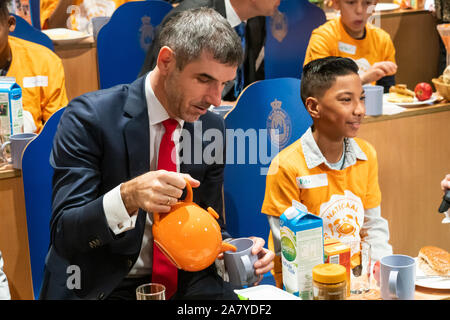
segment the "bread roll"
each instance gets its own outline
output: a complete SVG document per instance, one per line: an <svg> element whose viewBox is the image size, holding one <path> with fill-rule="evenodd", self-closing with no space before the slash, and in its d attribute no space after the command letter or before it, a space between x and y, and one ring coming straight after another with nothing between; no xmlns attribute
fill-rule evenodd
<svg viewBox="0 0 450 320"><path fill-rule="evenodd" d="M437 247L431 246L425 246L420 249L417 262L420 269L427 275L450 275L450 254L445 250Z"/></svg>
<svg viewBox="0 0 450 320"><path fill-rule="evenodd" d="M450 65L448 66L447 66L443 73L443 82L446 84L450 84Z"/></svg>

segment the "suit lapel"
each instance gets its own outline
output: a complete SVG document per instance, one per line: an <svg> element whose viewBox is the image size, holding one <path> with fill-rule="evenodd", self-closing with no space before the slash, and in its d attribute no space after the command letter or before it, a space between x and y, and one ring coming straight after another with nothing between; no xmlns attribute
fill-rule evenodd
<svg viewBox="0 0 450 320"><path fill-rule="evenodd" d="M150 167L149 143L149 121L145 93L145 75L134 82L129 87L129 95L124 107L124 116L130 119L124 127L124 134L127 156L128 154L128 163L130 179L149 171Z"/></svg>
<svg viewBox="0 0 450 320"><path fill-rule="evenodd" d="M145 84L146 74L131 84L128 88L129 94L124 106L124 116L130 120L124 125L124 133L125 145L128 158L129 180L149 171L150 167L149 142L149 122L145 92ZM140 208L133 233L128 231L121 240L116 242L116 249L119 249L122 254L128 254L132 255L137 259L141 245L142 239L142 235L144 231L146 213Z"/></svg>

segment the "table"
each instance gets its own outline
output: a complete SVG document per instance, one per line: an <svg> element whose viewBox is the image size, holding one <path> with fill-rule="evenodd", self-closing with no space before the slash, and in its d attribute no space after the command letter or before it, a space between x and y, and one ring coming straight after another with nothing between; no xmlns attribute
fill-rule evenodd
<svg viewBox="0 0 450 320"><path fill-rule="evenodd" d="M417 286L416 287L415 295L414 300L450 300L450 289L446 290L434 289ZM372 277L371 287L370 291L366 293L358 295L352 295L346 300L382 300L380 294L380 289L375 280Z"/></svg>
<svg viewBox="0 0 450 320"><path fill-rule="evenodd" d="M12 299L33 299L33 293L29 252L27 226L23 185L21 171L13 169L9 166L4 166L0 168L0 247L4 261L4 271L7 276L8 280Z"/></svg>
<svg viewBox="0 0 450 320"><path fill-rule="evenodd" d="M390 237L395 253L401 253L416 257L421 247L427 245L434 245L450 251L450 225L441 223L443 216L437 212L443 196L443 192L440 188L440 182L450 170L450 141L448 134L450 123L450 103L443 103L435 105L410 109L399 114L374 117L366 117L358 133L358 137L365 139L373 145L377 151L379 168L379 182L382 196L381 215L389 221Z"/></svg>

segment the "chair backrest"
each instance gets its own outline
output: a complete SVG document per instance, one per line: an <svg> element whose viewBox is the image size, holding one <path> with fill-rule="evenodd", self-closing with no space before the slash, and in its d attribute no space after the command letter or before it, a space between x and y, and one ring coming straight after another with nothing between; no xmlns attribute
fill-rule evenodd
<svg viewBox="0 0 450 320"><path fill-rule="evenodd" d="M144 61L147 50L153 39L155 30L172 7L169 3L157 0L150 1L134 1L126 3L116 9L108 23L102 27L98 34L97 43L97 48L100 88L102 89L111 87L118 84L126 83L130 83L136 79Z"/></svg>
<svg viewBox="0 0 450 320"><path fill-rule="evenodd" d="M313 122L300 99L300 80L293 78L280 78L260 81L253 83L242 92L237 101L236 106L225 117L225 122L227 129L226 163L224 177L224 189L225 215L228 232L234 237L258 236L267 240L269 228L267 219L261 212L266 182L266 173L273 158L279 151L299 138ZM273 131L273 129L278 129L278 135Z"/></svg>
<svg viewBox="0 0 450 320"><path fill-rule="evenodd" d="M30 11L32 26L38 30L41 30L40 11L40 0L29 0L30 10Z"/></svg>
<svg viewBox="0 0 450 320"><path fill-rule="evenodd" d="M49 163L50 153L52 149L53 139L61 116L66 108L62 108L53 114L45 124L40 134L32 141L27 146L23 154L22 163L22 171L27 221L28 235L32 276L33 288L35 299L38 299L44 270L45 258L48 251L50 240L50 231L49 227L52 211L52 185L53 169Z"/></svg>
<svg viewBox="0 0 450 320"><path fill-rule="evenodd" d="M14 31L10 33L10 35L32 42L37 43L46 47L53 51L54 51L53 41L45 34L39 30L30 25L27 21L17 15L13 14L16 19L16 26Z"/></svg>
<svg viewBox="0 0 450 320"><path fill-rule="evenodd" d="M326 16L322 9L311 3L307 0L285 0L280 3L279 10L280 14L276 14L272 17L266 17L266 32L265 55L264 59L265 63L265 78L269 79L283 77L288 77L301 78L302 69L306 51L312 31L319 26L326 22Z"/></svg>

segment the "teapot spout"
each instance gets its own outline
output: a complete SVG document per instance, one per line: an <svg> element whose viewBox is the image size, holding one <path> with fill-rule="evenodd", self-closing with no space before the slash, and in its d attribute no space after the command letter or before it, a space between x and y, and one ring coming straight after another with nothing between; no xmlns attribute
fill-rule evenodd
<svg viewBox="0 0 450 320"><path fill-rule="evenodd" d="M231 244L226 242L222 242L222 245L221 252L230 251L236 252L237 250L236 246L235 246Z"/></svg>

